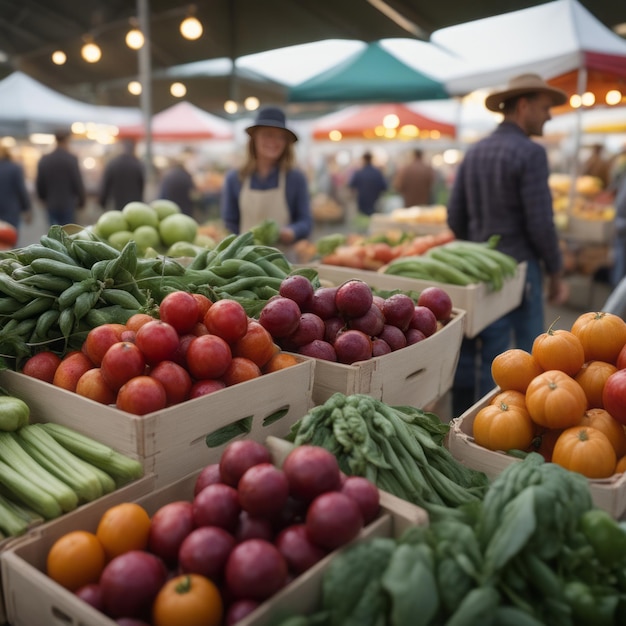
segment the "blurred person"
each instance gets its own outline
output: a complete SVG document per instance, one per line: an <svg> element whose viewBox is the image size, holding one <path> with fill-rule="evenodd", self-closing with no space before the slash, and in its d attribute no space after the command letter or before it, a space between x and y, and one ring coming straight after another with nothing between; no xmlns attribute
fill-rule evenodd
<svg viewBox="0 0 626 626"><path fill-rule="evenodd" d="M604 148L602 144L595 144L591 146L591 154L581 167L581 175L596 177L601 181L603 189L607 187L610 181L610 161L603 156Z"/></svg>
<svg viewBox="0 0 626 626"><path fill-rule="evenodd" d="M551 304L563 304L569 296L567 285L563 279L563 261L553 218L552 196L548 185L549 168L545 149L530 136L542 136L544 124L551 119L550 108L565 103L568 99L564 92L548 85L536 74L525 74L511 79L506 89L494 92L485 99L486 109L503 114L504 118L493 133L472 146L459 166L448 204L448 224L458 239L485 242L493 235L499 236L497 249L527 264L526 284L520 306L487 327L476 338L463 340L452 392L454 416L459 415L492 389L491 362L498 355L513 346L530 352L535 338L545 331L544 322L543 272L547 273L547 296Z"/></svg>
<svg viewBox="0 0 626 626"><path fill-rule="evenodd" d="M376 212L377 203L382 193L387 190L388 186L387 182L381 170L373 165L373 158L371 152L367 151L362 155L362 165L359 169L355 170L349 180L348 185L356 194L358 213L369 216Z"/></svg>
<svg viewBox="0 0 626 626"><path fill-rule="evenodd" d="M612 246L612 265L609 276L611 285L615 290L626 275L626 175L622 175L615 183L615 197L614 201L615 213L614 226L615 224L615 233Z"/></svg>
<svg viewBox="0 0 626 626"><path fill-rule="evenodd" d="M167 199L176 203L184 214L193 216L194 210L194 200L197 192L195 183L191 174L187 169L183 158L174 160L170 168L165 172L161 181L159 193L159 198Z"/></svg>
<svg viewBox="0 0 626 626"><path fill-rule="evenodd" d="M279 107L264 107L259 111L253 124L246 129L249 136L246 160L241 168L231 170L226 174L221 201L221 215L227 229L235 234L252 229L266 219L274 220L280 227L279 243L286 245L308 237L312 229L312 217L308 181L303 171L295 166L294 144L298 139L296 133L286 126L286 116Z"/></svg>
<svg viewBox="0 0 626 626"><path fill-rule="evenodd" d="M413 156L412 161L399 170L394 179L393 185L396 191L402 195L405 208L416 206L425 206L433 203L433 199L436 176L434 168L429 164L424 161L422 149L417 148L413 150Z"/></svg>
<svg viewBox="0 0 626 626"><path fill-rule="evenodd" d="M11 151L0 143L0 219L10 224L19 232L22 218L27 223L31 223L32 215L30 198L26 188L23 167L12 160Z"/></svg>
<svg viewBox="0 0 626 626"><path fill-rule="evenodd" d="M121 152L108 161L104 170L99 197L99 204L104 209L110 208L122 211L125 205L132 201L143 201L145 181L145 166L135 154L136 144L134 140L127 139L122 141ZM113 205L108 207L109 203Z"/></svg>
<svg viewBox="0 0 626 626"><path fill-rule="evenodd" d="M58 130L55 134L56 146L53 151L41 157L38 163L35 186L37 195L45 205L48 213L48 220L50 225L58 224L62 225L76 222L76 211L85 207L86 198L85 187L80 171L77 157L69 151L70 132Z"/></svg>

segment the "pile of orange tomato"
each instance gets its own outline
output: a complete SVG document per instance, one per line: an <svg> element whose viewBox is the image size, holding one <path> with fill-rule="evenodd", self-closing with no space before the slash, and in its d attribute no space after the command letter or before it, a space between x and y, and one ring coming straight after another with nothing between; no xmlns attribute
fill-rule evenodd
<svg viewBox="0 0 626 626"><path fill-rule="evenodd" d="M499 389L487 405L478 410L473 423L474 443L491 450L508 451L538 451L548 460L593 479L607 478L626 469L626 322L619 316L602 312L589 312L580 315L569 330L550 328L535 339L530 353L516 348L501 353L492 361L492 376Z"/></svg>

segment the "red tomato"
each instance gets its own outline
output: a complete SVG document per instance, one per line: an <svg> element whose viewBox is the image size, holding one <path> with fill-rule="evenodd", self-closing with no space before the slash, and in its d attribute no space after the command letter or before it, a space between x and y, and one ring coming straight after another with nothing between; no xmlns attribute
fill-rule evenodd
<svg viewBox="0 0 626 626"><path fill-rule="evenodd" d="M133 342L117 342L111 346L103 356L101 364L101 370L102 376L105 381L112 389L117 390L125 383L133 377L143 374L145 370L145 359L140 349Z"/></svg>
<svg viewBox="0 0 626 626"><path fill-rule="evenodd" d="M168 294L164 297L159 306L159 316L162 321L167 323L174 327L179 334L189 333L198 320L200 309L198 301L192 294L184 291L177 291Z"/></svg>
<svg viewBox="0 0 626 626"><path fill-rule="evenodd" d="M179 336L175 328L171 325L161 320L154 320L141 326L136 333L135 343L144 355L147 363L154 364L164 360L173 360L176 353L179 348Z"/></svg>
<svg viewBox="0 0 626 626"><path fill-rule="evenodd" d="M208 334L196 337L189 343L186 353L186 359L187 367L192 376L197 379L209 379L220 378L227 370L232 360L232 353L229 345L224 339L213 334Z"/></svg>
<svg viewBox="0 0 626 626"><path fill-rule="evenodd" d="M8 248L12 248L16 246L18 238L18 233L16 228L6 221L0 220L0 243L5 244Z"/></svg>
<svg viewBox="0 0 626 626"><path fill-rule="evenodd" d="M227 342L231 344L239 340L246 334L248 326L248 317L242 305L235 300L223 299L216 302L209 308L204 317L204 323L209 332L222 338Z"/></svg>
<svg viewBox="0 0 626 626"><path fill-rule="evenodd" d="M602 396L603 403L605 410L609 412L611 416L621 423L626 425L626 369L620 369L608 377L605 383Z"/></svg>

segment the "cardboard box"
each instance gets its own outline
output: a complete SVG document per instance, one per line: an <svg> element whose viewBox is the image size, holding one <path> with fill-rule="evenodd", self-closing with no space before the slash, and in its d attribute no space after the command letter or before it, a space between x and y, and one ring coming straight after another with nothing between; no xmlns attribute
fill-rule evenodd
<svg viewBox="0 0 626 626"><path fill-rule="evenodd" d="M351 278L358 278L377 288L390 290L395 289L420 291L430 286L440 286L450 295L454 307L466 311L464 335L469 338L474 337L487 326L521 304L525 283L527 263L519 264L515 277L506 280L501 291L491 291L485 282L467 286L452 285L383 274L375 272L321 264L317 266L320 279L333 284L339 284Z"/></svg>
<svg viewBox="0 0 626 626"><path fill-rule="evenodd" d="M12 626L29 626L57 624L80 626L114 626L115 622L66 590L45 575L46 556L54 541L66 532L77 529L94 531L104 509L94 509L84 515L60 520L43 528L16 543L0 557L0 563L7 606L8 619ZM301 613L314 609L318 601L322 574L334 556L330 554L307 572L300 576L244 620L240 622L241 626L253 626L270 625L277 614L292 610ZM399 536L409 525L425 525L428 521L426 511L389 494L381 493L382 512L378 519L363 530L357 541L374 536ZM171 501L192 498L197 471L180 480L138 500L151 515L162 505Z"/></svg>
<svg viewBox="0 0 626 626"><path fill-rule="evenodd" d="M263 442L268 435L285 436L291 426L311 408L315 361L303 358L301 362L291 367L143 416L136 416L107 405L103 405L63 389L10 370L0 371L0 386L30 404L32 422L52 421L73 428L143 463L145 472L156 474L156 487L168 484L218 459L229 440L236 437L249 437ZM206 436L231 425L235 434L210 448L206 444Z"/></svg>
<svg viewBox="0 0 626 626"><path fill-rule="evenodd" d="M348 395L363 393L392 405L408 405L422 408L440 398L451 388L459 357L464 327L465 311L453 310L453 317L448 324L429 337L417 343L385 355L349 365L316 359L314 382L312 397L315 404L322 404L338 391Z"/></svg>
<svg viewBox="0 0 626 626"><path fill-rule="evenodd" d="M488 404L500 390L496 389L484 397L461 416L452 420L446 444L453 456L460 462L468 467L485 472L491 480L502 472L511 463L520 462L516 458L501 452L491 451L475 444L472 436L474 419L479 410ZM616 518L621 518L626 511L626 474L616 474L610 478L590 480L590 491L595 505L609 512Z"/></svg>

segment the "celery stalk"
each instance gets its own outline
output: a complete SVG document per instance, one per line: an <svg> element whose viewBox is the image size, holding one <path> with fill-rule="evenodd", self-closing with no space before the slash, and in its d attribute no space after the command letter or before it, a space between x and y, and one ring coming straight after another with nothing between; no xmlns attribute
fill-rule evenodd
<svg viewBox="0 0 626 626"><path fill-rule="evenodd" d="M5 534L9 536L17 536L23 534L28 529L29 523L20 515L14 510L13 503L8 499L0 495L0 530Z"/></svg>

